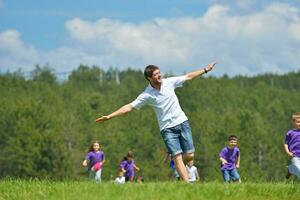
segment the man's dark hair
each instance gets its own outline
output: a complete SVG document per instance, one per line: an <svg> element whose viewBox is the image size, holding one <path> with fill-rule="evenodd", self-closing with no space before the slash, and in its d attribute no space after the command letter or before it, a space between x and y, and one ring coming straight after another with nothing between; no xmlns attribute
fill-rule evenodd
<svg viewBox="0 0 300 200"><path fill-rule="evenodd" d="M231 135L228 137L228 141L235 140L237 140L237 136L235 135Z"/></svg>
<svg viewBox="0 0 300 200"><path fill-rule="evenodd" d="M149 82L149 79L147 78L152 77L153 72L158 69L160 68L154 65L149 65L145 68L144 72L144 76Z"/></svg>

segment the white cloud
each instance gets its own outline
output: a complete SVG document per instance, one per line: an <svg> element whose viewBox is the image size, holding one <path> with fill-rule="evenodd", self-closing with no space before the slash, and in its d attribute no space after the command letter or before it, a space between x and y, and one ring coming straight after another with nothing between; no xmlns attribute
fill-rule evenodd
<svg viewBox="0 0 300 200"><path fill-rule="evenodd" d="M20 35L16 30L5 30L7 31L0 32L0 66L4 68L11 67L11 66L18 67L25 69L31 69L32 67L32 63L40 61L39 60L39 54L35 48L32 45L26 44L21 40Z"/></svg>
<svg viewBox="0 0 300 200"><path fill-rule="evenodd" d="M113 66L122 68L130 66L143 69L145 65L156 64L161 67L163 71L181 73L194 70L216 59L220 63L213 74L220 75L226 73L230 75L243 74L251 75L259 73L271 72L282 73L293 70L300 70L300 64L300 12L299 8L287 4L273 3L259 11L241 15L235 15L231 7L217 4L210 7L204 15L195 18L187 17L169 19L159 18L137 24L102 18L96 21L89 21L77 18L67 21L65 26L72 40L72 45L59 47L48 52L39 52L31 46L21 41L20 37L16 31L0 33L0 58L4 58L2 51L7 55L14 56L19 63L27 61L32 57L32 63L47 63L51 66L55 66L58 71L65 71L76 67L81 63L92 65L94 64L106 67ZM0 69L5 61L0 61ZM7 36L11 41L4 39Z"/></svg>

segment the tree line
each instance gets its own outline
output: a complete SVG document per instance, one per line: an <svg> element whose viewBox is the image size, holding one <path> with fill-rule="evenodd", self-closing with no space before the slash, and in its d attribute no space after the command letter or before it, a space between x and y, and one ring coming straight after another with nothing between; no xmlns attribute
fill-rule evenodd
<svg viewBox="0 0 300 200"><path fill-rule="evenodd" d="M151 108L146 107L102 124L97 124L93 121L101 114L106 114L135 99L144 89L148 84L140 70L128 69L121 71L112 68L106 71L97 66L80 65L63 81L58 80L54 71L47 67L36 67L30 79L26 78L19 72L0 74L0 177L38 178L65 179L80 180L86 178L86 170L81 165L91 141L95 139L99 140L105 153L107 162L103 169L103 180L109 180L117 176L118 165L129 149L135 153L135 162L141 169L146 181L162 181L170 179L171 173L168 164L163 162L165 147L161 138L155 115ZM227 135L234 134L238 136L238 145L241 151L241 164L240 173L243 180L249 180L276 181L284 179L288 159L284 152L283 147L285 133L291 128L291 114L300 110L300 71L282 75L270 74L259 75L252 77L241 76L229 77L225 75L221 77L202 77L187 83L183 87L176 90L181 105L189 119L192 128L194 143L196 148L195 157L195 165L198 169L203 180L222 180L219 168L218 153L226 144ZM116 70L119 74L116 80Z"/></svg>

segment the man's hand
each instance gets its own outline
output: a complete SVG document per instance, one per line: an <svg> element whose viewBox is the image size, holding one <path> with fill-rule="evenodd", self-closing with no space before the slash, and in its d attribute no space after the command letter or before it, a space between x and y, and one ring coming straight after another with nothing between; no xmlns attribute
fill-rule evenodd
<svg viewBox="0 0 300 200"><path fill-rule="evenodd" d="M99 123L109 120L111 118L108 116L102 116L98 118L94 121L96 122L100 122Z"/></svg>
<svg viewBox="0 0 300 200"><path fill-rule="evenodd" d="M205 68L208 72L212 70L217 63L218 62L213 62L209 64L207 64L209 65Z"/></svg>

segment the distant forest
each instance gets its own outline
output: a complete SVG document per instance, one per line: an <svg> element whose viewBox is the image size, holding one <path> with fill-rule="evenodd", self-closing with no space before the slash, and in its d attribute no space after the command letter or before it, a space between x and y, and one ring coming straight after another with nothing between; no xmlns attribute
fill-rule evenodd
<svg viewBox="0 0 300 200"><path fill-rule="evenodd" d="M101 124L95 123L95 119L102 114L108 114L121 106L134 100L144 89L148 84L140 70L129 69L121 71L112 68L106 71L96 66L91 67L82 65L69 74L67 78L63 81L57 78L54 71L47 67L36 67L29 78L24 76L19 72L0 74L0 177L29 178L48 178L58 180L68 179L79 180L86 178L86 170L81 164L92 140L96 139L100 141L107 161L103 169L103 180L109 180L116 177L119 163L129 149L135 153L135 162L142 170L143 175L146 181L165 181L171 179L171 173L168 163L163 162L165 147L161 138L156 118L153 111L150 107L145 107L138 111L134 111L126 115ZM194 143L196 147L195 158L195 165L198 169L202 179L206 181L222 180L219 168L218 153L226 144L227 135L234 134L238 136L238 145L241 151L241 164L240 173L243 181L277 181L284 180L288 160L283 147L285 134L292 127L291 120L292 113L300 111L300 71L283 75L267 74L250 77L241 76L229 77L225 75L221 77L213 77L205 75L190 82L185 83L184 87L178 88L176 92L182 107L189 119L192 128Z"/></svg>

